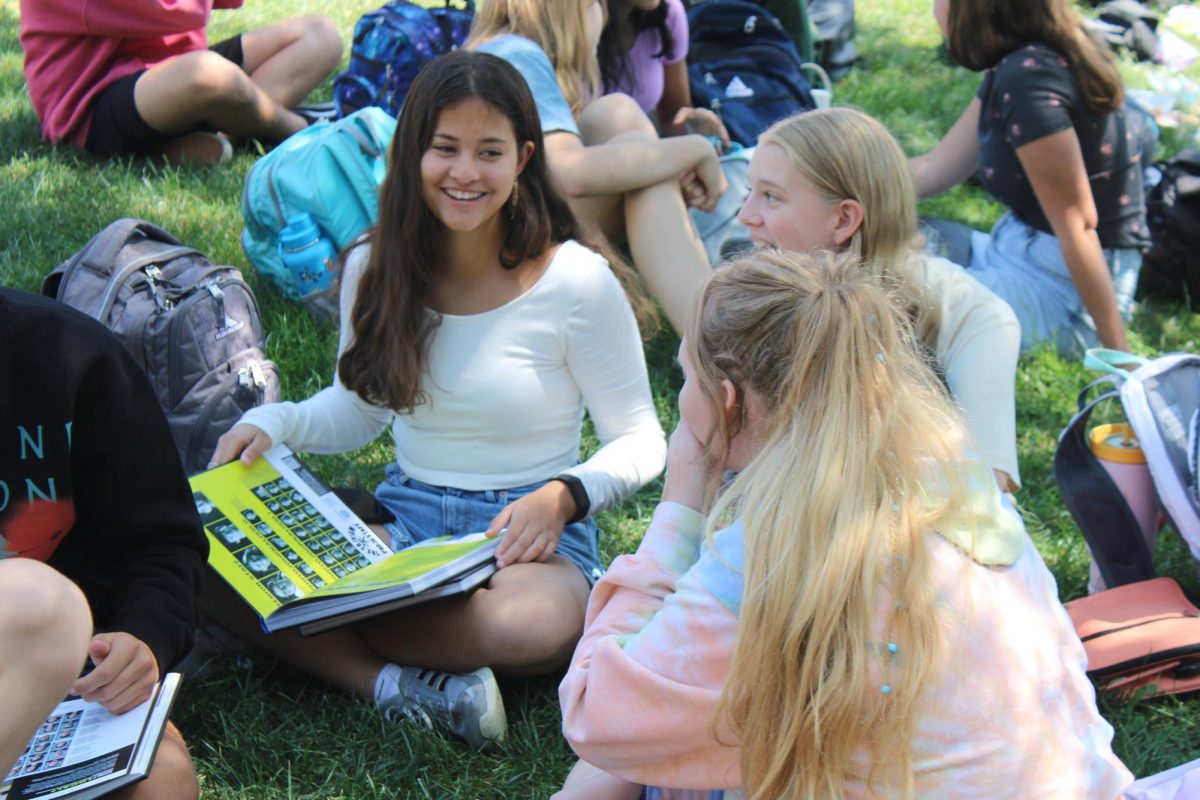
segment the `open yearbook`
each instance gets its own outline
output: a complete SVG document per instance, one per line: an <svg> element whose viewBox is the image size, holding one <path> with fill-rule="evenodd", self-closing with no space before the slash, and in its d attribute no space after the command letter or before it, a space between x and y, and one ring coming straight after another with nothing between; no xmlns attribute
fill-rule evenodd
<svg viewBox="0 0 1200 800"><path fill-rule="evenodd" d="M119 716L112 715L99 704L72 697L59 704L37 731L0 786L0 800L47 800L54 798L77 800L100 797L143 779L149 772L181 680L179 673L168 673L154 689L151 699Z"/></svg>
<svg viewBox="0 0 1200 800"><path fill-rule="evenodd" d="M249 468L237 460L190 478L195 500L210 543L209 563L259 615L267 632L298 626L302 633L313 633L407 605L474 589L495 572L494 556L498 541L479 534L433 539L396 552L359 518L284 445L275 445Z"/></svg>

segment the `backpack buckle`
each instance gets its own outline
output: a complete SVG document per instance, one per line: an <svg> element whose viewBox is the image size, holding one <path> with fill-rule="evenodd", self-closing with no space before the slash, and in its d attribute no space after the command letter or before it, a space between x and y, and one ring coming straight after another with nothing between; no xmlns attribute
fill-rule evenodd
<svg viewBox="0 0 1200 800"><path fill-rule="evenodd" d="M160 289L159 285L166 282L163 274L157 266L151 265L146 267L143 271L146 277L148 290L157 308L164 311L171 308L173 304L169 299L164 296Z"/></svg>
<svg viewBox="0 0 1200 800"><path fill-rule="evenodd" d="M757 15L751 15L747 17L743 27L743 32L748 35L753 34L756 28L757 22Z"/></svg>

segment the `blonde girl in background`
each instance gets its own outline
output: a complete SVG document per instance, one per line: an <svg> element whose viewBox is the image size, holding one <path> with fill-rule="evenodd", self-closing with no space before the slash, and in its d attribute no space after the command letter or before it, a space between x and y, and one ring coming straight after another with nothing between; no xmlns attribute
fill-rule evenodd
<svg viewBox="0 0 1200 800"><path fill-rule="evenodd" d="M660 139L655 126L634 100L623 94L601 95L596 49L606 17L602 0L488 0L478 11L466 46L504 58L515 66L529 84L538 107L549 165L580 221L601 230L610 240L627 243L634 265L678 332L693 301L710 270L704 247L687 214L688 206L711 210L727 186L713 146L700 134Z"/></svg>
<svg viewBox="0 0 1200 800"><path fill-rule="evenodd" d="M967 454L968 436L942 385L919 354L911 319L851 255L760 250L719 269L708 283L679 351L685 380L679 396L680 422L670 439L663 498L636 554L619 557L591 593L585 631L560 689L566 737L582 759L559 797L638 797L642 786L703 790L701 795L650 788L645 797L848 798L1089 798L1115 800L1132 777L1111 751L1112 728L1098 714L1082 648L1058 599L1055 582L985 464Z"/></svg>
<svg viewBox="0 0 1200 800"><path fill-rule="evenodd" d="M1000 487L1013 492L1020 486L1015 431L1015 379L1021 332L1011 308L957 265L923 252L917 226L916 193L903 150L882 124L857 110L839 108L804 113L778 122L762 134L748 171L751 191L738 217L756 244L804 252L823 250L847 251L861 258L865 267L892 290L911 318L923 349L928 352L963 415L980 458L993 469Z"/></svg>

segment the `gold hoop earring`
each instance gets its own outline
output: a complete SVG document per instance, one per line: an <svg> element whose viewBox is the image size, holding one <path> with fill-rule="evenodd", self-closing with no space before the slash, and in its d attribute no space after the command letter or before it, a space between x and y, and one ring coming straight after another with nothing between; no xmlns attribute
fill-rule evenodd
<svg viewBox="0 0 1200 800"><path fill-rule="evenodd" d="M514 179L512 191L510 195L508 208L507 210L509 218L514 218L519 202L519 196L520 192L519 181L515 180Z"/></svg>

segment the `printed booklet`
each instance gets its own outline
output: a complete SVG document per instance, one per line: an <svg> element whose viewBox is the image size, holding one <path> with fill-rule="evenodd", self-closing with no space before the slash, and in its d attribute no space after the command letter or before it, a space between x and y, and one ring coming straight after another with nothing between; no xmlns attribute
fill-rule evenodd
<svg viewBox="0 0 1200 800"><path fill-rule="evenodd" d="M150 700L116 717L98 703L71 697L59 704L37 731L0 786L0 800L49 800L55 798L78 800L100 797L143 779L149 772L181 680L180 673L168 673L154 689Z"/></svg>
<svg viewBox="0 0 1200 800"><path fill-rule="evenodd" d="M499 541L477 533L455 538L441 537L395 552L285 446L276 444L248 468L238 460L193 476L190 481L210 545L209 563L259 615L267 632L299 626L302 633L313 633L410 604L465 591L482 584L495 571L494 554Z"/></svg>

